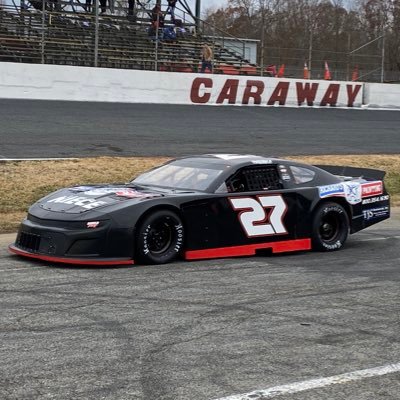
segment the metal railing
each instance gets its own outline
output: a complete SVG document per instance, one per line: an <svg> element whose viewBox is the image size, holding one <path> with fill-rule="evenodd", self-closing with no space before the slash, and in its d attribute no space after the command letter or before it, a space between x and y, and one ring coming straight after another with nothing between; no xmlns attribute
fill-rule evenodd
<svg viewBox="0 0 400 400"><path fill-rule="evenodd" d="M244 61L246 60L246 41L235 36L219 28L216 25L200 19L199 24L201 32L204 38L211 42L214 47L216 43L222 44L220 45L240 58Z"/></svg>
<svg viewBox="0 0 400 400"><path fill-rule="evenodd" d="M96 2L90 4L73 1L62 1L36 0L35 6L26 7L0 6L0 61L105 67L116 68L197 72L199 67L201 43L205 41L212 45L214 52L214 73L240 74L266 76L273 75L270 71L248 62L246 52L246 41L237 38L204 21L195 21L192 15L177 8L175 16L181 20L186 33L175 41L165 41L160 30L156 29L154 36L149 34L151 23L151 11L149 2L141 1L134 15L130 15L126 0L117 0L112 4L107 4L105 13L101 14L101 4ZM329 63L332 79L337 80L351 80L353 71L357 66L358 80L377 81L385 80L400 81L399 73L384 70L384 55L380 54L363 53L363 49L356 49L350 52L334 52L312 49L313 68L312 79L324 79L324 61ZM304 62L308 59L309 49L300 48L265 47L266 65L275 65L275 70L285 63L285 77L303 78ZM173 26L170 18L165 12L166 6L163 10L167 26ZM200 27L201 32L197 32L196 27Z"/></svg>
<svg viewBox="0 0 400 400"><path fill-rule="evenodd" d="M35 6L25 7L4 6L0 8L0 61L6 61L122 68L158 70L166 63L171 67L175 64L191 64L194 72L198 68L202 38L195 30L196 23L178 9L175 16L181 20L176 41L165 40L162 29L156 29L151 33L152 27L151 10L146 8L148 4L142 3L143 7L135 11L134 15L130 15L123 2L115 2L112 7L113 11L101 13L101 4L96 0L94 4L60 1L56 3L43 0L36 0ZM242 58L225 47L223 42L214 44L218 58L215 63L224 62L234 64L242 64ZM175 26L165 12L166 26Z"/></svg>

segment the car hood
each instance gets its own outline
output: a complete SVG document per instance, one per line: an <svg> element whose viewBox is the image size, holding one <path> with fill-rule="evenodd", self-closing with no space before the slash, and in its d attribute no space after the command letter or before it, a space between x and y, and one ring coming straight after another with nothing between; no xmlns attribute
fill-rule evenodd
<svg viewBox="0 0 400 400"><path fill-rule="evenodd" d="M36 203L42 209L48 211L60 212L72 214L80 214L91 210L104 208L113 205L123 203L130 204L157 197L161 197L166 195L155 190L148 190L144 188L138 188L131 185L94 185L92 186L80 186L62 189L43 198Z"/></svg>

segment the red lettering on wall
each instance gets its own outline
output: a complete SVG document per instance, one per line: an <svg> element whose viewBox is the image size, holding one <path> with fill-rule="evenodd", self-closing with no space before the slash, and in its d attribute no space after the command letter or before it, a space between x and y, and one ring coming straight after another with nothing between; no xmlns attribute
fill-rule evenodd
<svg viewBox="0 0 400 400"><path fill-rule="evenodd" d="M307 105L309 106L313 106L319 85L318 83L311 83L313 84L308 83L308 82L303 85L301 82L296 82L296 86L298 103L299 107L305 101L307 101Z"/></svg>
<svg viewBox="0 0 400 400"><path fill-rule="evenodd" d="M353 107L354 102L362 86L363 85L351 85L349 84L345 87L347 88L348 102L348 107Z"/></svg>
<svg viewBox="0 0 400 400"><path fill-rule="evenodd" d="M213 83L212 79L208 78L195 78L192 84L190 95L190 100L191 98L192 103L200 104L204 104L208 102L210 100L211 94L212 93L206 92L205 91L203 95L200 95L200 89L202 89L202 85L205 89L213 87Z"/></svg>
<svg viewBox="0 0 400 400"><path fill-rule="evenodd" d="M227 79L218 97L216 103L218 104L222 104L227 99L229 104L234 104L236 103L236 99L238 88L239 80L237 79Z"/></svg>
<svg viewBox="0 0 400 400"><path fill-rule="evenodd" d="M338 98L340 88L340 84L330 84L326 91L325 95L321 101L320 106L325 106L330 103L330 106L336 106Z"/></svg>
<svg viewBox="0 0 400 400"><path fill-rule="evenodd" d="M264 82L260 81L252 80L248 80L243 94L242 104L248 104L250 98L254 99L254 104L261 104L261 96L263 92L265 87ZM253 88L255 88L255 91L252 91Z"/></svg>
<svg viewBox="0 0 400 400"><path fill-rule="evenodd" d="M289 82L279 82L273 92L267 104L270 105L274 105L275 102L279 102L279 105L285 105L287 97L289 86Z"/></svg>

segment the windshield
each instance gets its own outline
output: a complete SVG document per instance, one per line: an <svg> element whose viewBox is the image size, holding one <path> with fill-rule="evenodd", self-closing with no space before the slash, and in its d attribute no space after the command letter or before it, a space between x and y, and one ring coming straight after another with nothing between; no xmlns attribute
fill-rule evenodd
<svg viewBox="0 0 400 400"><path fill-rule="evenodd" d="M136 178L132 182L137 184L172 188L177 189L206 190L215 179L222 173L222 169L218 168L214 169L210 168L206 168L196 165L180 165L177 163L170 163L144 173Z"/></svg>

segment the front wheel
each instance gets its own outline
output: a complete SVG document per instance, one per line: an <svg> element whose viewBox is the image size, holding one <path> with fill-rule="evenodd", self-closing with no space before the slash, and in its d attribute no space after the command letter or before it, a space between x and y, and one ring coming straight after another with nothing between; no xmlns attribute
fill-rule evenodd
<svg viewBox="0 0 400 400"><path fill-rule="evenodd" d="M136 245L136 258L141 262L147 264L163 264L173 261L180 254L183 247L184 239L184 231L181 219L177 214L169 210L158 210L148 215L143 221L138 230Z"/></svg>
<svg viewBox="0 0 400 400"><path fill-rule="evenodd" d="M349 231L349 219L346 211L340 204L334 203L323 203L316 209L313 220L312 243L313 249L321 251L332 251L340 249L344 244L347 238Z"/></svg>

